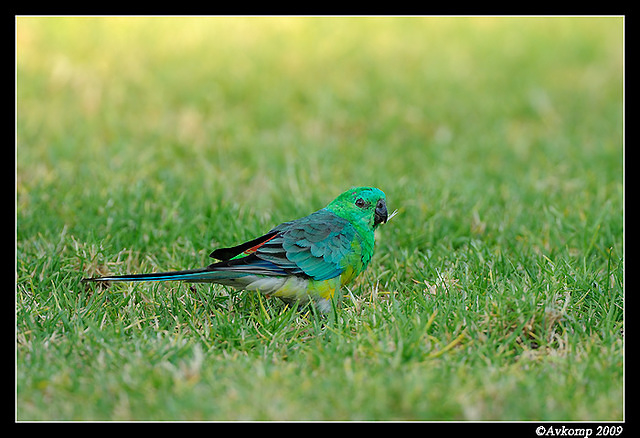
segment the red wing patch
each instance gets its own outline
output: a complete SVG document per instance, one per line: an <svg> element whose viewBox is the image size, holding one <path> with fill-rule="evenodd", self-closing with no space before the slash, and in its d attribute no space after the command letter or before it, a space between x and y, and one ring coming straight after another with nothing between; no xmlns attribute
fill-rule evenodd
<svg viewBox="0 0 640 438"><path fill-rule="evenodd" d="M243 251L243 253L248 255L253 253L257 251L257 249L264 245L266 243L271 240L277 236L277 234L275 234L275 235L256 245Z"/></svg>

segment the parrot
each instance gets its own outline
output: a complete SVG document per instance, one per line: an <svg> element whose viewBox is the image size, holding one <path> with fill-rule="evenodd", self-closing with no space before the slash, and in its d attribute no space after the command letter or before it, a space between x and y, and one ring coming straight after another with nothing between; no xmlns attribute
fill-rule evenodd
<svg viewBox="0 0 640 438"><path fill-rule="evenodd" d="M141 281L182 281L192 283L214 283L242 290L257 291L268 297L277 297L289 305L297 304L299 308L311 302L323 313L328 313L332 307L332 300L340 300L344 286L349 284L366 269L372 258L374 250L375 232L379 225L386 223L389 218L384 191L374 187L354 187L338 196L325 207L301 218L280 224L261 236L236 246L216 249L210 255L216 262L202 268L156 273L107 276L84 278L82 282Z"/></svg>

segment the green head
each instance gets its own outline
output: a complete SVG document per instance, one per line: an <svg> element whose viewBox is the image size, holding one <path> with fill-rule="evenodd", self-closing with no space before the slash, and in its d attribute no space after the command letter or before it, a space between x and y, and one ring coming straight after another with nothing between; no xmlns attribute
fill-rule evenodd
<svg viewBox="0 0 640 438"><path fill-rule="evenodd" d="M371 229L375 229L380 223L385 223L388 217L385 194L381 190L371 187L357 187L346 191L339 196L327 205L326 209L352 222L366 223Z"/></svg>

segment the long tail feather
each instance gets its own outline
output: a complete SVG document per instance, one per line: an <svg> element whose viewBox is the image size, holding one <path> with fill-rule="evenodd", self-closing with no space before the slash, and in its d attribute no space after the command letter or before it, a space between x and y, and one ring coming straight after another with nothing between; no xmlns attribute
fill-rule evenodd
<svg viewBox="0 0 640 438"><path fill-rule="evenodd" d="M108 276L89 278L84 278L82 282L101 281L214 281L223 277L230 277L229 273L224 274L219 271L213 271L208 268L202 268L198 269L166 272L144 274L135 274L112 276Z"/></svg>
<svg viewBox="0 0 640 438"><path fill-rule="evenodd" d="M223 262L215 263L203 268L166 272L143 274L133 274L87 278L81 281L86 282L115 281L175 281L198 282L209 282L235 286L243 286L243 278L249 282L257 276L283 276L287 275L287 271L271 262L259 259L253 254L246 257Z"/></svg>

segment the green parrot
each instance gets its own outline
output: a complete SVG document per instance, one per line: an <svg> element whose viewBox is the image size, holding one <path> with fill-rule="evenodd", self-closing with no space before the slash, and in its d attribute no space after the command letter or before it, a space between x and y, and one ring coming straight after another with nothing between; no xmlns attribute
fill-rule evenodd
<svg viewBox="0 0 640 438"><path fill-rule="evenodd" d="M188 282L216 283L244 290L256 290L267 296L275 296L287 303L301 306L312 300L321 312L329 312L332 307L331 302L334 296L339 300L341 287L347 285L366 269L374 252L374 232L380 223L386 223L388 216L385 194L381 190L371 187L357 187L342 193L325 207L305 217L278 225L263 236L233 247L217 249L209 256L220 261L203 268L169 272L88 278L82 281L157 281L180 280Z"/></svg>

